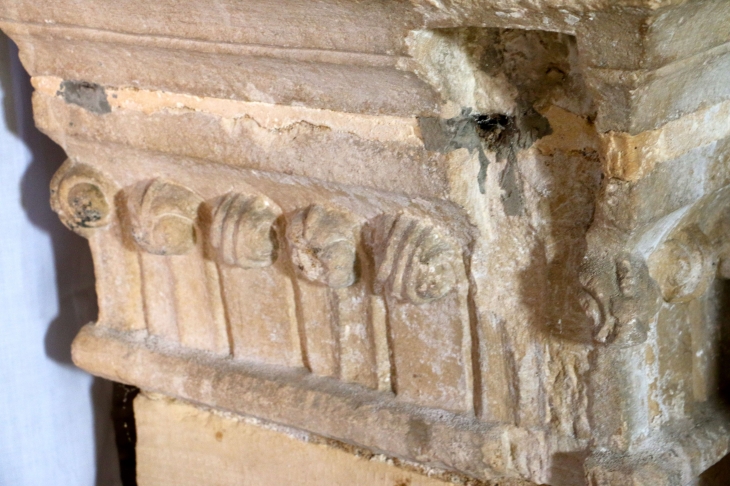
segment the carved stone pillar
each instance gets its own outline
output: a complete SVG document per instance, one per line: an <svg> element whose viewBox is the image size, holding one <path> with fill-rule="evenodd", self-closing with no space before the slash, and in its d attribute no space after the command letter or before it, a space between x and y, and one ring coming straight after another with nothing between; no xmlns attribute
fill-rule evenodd
<svg viewBox="0 0 730 486"><path fill-rule="evenodd" d="M730 418L722 397L730 322L730 243L730 3L725 0L364 0L78 1L2 0L0 27L18 43L23 61L33 77L35 120L70 156L52 184L52 204L67 227L88 238L95 259L100 317L81 331L72 348L76 364L94 374L141 387L139 459L153 469L140 470L140 485L167 474L150 459L173 445L151 432L183 406L227 423L244 420L385 458L448 481L505 479L556 485L685 485L728 453ZM226 463L234 445L209 454ZM238 484L232 465L219 484Z"/></svg>

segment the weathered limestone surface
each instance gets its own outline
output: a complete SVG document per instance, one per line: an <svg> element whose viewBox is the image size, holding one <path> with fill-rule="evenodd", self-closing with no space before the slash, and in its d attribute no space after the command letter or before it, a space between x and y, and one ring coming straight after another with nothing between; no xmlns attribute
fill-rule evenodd
<svg viewBox="0 0 730 486"><path fill-rule="evenodd" d="M200 405L235 417L251 417L474 481L516 480L555 485L685 485L729 452L730 410L725 403L730 259L730 4L725 0L483 0L156 1L1 0L0 27L19 44L23 61L33 78L36 123L70 155L52 183L52 205L66 226L88 238L95 259L100 313L98 322L83 329L74 343L74 362L87 371ZM173 402L140 400L147 431L140 452L147 477L165 473L150 466L170 443L159 428ZM227 462L231 450L220 445L220 453L200 445L199 456ZM203 424L185 429L192 436L206 430ZM250 470L243 459L229 474Z"/></svg>

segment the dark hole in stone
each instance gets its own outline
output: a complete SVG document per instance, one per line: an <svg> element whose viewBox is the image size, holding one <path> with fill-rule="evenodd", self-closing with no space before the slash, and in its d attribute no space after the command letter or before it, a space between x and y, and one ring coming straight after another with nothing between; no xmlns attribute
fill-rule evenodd
<svg viewBox="0 0 730 486"><path fill-rule="evenodd" d="M477 126L482 133L488 133L497 130L504 130L511 122L510 117L504 114L496 113L498 114L475 114L473 117Z"/></svg>

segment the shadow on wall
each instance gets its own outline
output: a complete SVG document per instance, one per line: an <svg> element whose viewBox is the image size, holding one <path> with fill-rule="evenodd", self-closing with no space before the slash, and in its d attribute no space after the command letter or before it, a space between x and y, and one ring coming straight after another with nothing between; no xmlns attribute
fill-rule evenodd
<svg viewBox="0 0 730 486"><path fill-rule="evenodd" d="M9 72L4 69L0 70L0 82L5 93L13 93L13 96L5 96L2 103L3 116L10 131L24 142L31 154L31 161L20 183L22 206L31 224L48 234L52 243L58 300L58 315L48 326L44 343L46 356L63 366L73 366L71 358L71 343L82 325L97 319L97 304L93 265L88 243L82 238L65 228L50 208L49 199L49 183L54 173L66 158L64 151L35 127L32 116L30 78L23 68L18 58L17 47L0 31L0 48L4 51L0 57L2 64L10 67ZM97 485L107 486L120 484L118 462L113 445L111 416L112 402L112 382L96 378L90 391L94 412L94 424L97 470ZM8 45L10 58L6 59Z"/></svg>

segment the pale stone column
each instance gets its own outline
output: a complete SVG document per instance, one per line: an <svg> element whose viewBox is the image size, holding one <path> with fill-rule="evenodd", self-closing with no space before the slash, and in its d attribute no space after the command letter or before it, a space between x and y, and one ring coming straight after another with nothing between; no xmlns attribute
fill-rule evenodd
<svg viewBox="0 0 730 486"><path fill-rule="evenodd" d="M727 454L730 424L721 394L727 381L723 363L727 345L730 206L730 3L724 0L567 0L257 1L253 0L104 2L5 0L0 8L0 27L19 44L25 65L33 77L36 122L70 157L54 181L52 204L65 224L89 239L97 270L100 319L82 330L72 348L77 365L95 374L141 387L148 395L138 400L140 484L155 484L174 464L155 460L167 454L194 464L207 456L221 466L208 473L212 484L238 484L247 473L279 482L291 476L234 459L232 448L285 441L271 431L385 460L418 474L403 481L509 481L567 485L684 485ZM232 441L192 447L196 436L216 439L215 427L238 429ZM293 465L304 455L330 461L307 444L289 447ZM185 456L165 427L178 428L195 453ZM332 485L348 460L333 459ZM197 469L173 484L199 484ZM383 463L359 463L366 478Z"/></svg>

